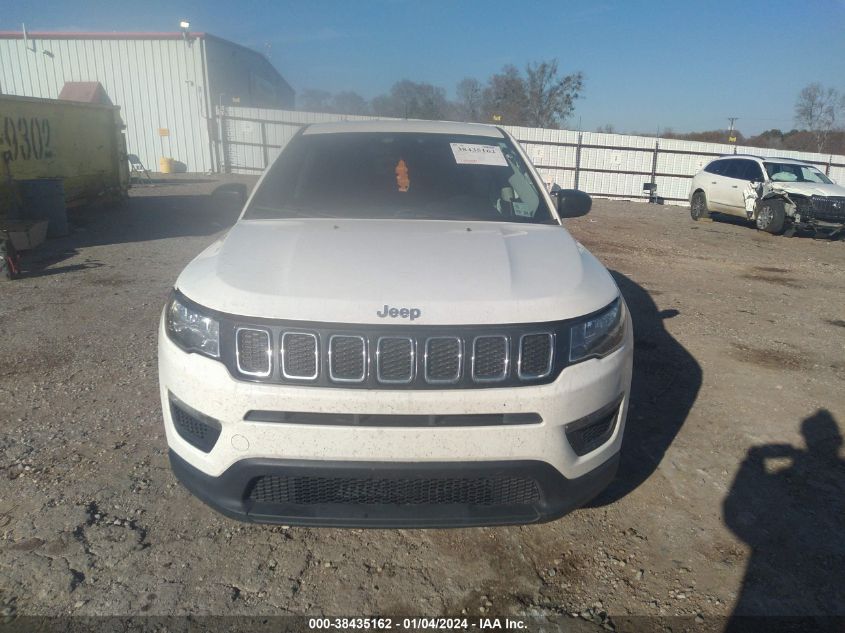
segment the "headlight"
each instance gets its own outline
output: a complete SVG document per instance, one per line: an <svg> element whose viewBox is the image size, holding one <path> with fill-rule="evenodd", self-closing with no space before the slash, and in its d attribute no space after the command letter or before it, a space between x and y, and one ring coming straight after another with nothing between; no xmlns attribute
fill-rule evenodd
<svg viewBox="0 0 845 633"><path fill-rule="evenodd" d="M599 357L604 356L615 350L623 341L626 322L624 304L621 298L617 298L610 306L597 315L572 326L570 332L570 362L575 362L590 357Z"/></svg>
<svg viewBox="0 0 845 633"><path fill-rule="evenodd" d="M174 297L168 305L166 312L166 330L171 339L185 351L195 351L215 358L219 358L219 325L217 321L193 309L186 306Z"/></svg>

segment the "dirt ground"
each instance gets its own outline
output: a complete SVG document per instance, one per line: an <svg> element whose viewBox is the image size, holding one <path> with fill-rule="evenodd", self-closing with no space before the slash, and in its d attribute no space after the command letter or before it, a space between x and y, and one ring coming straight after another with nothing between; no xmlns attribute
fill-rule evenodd
<svg viewBox="0 0 845 633"><path fill-rule="evenodd" d="M156 327L163 301L182 267L234 221L235 215L210 208L207 195L217 182L195 176L135 188L124 207L74 214L76 230L25 258L26 277L0 286L0 609L3 614L405 614L484 614L689 615L710 619L731 614L845 614L845 464L840 443L845 412L845 243L769 236L737 221L693 223L684 208L598 200L589 216L568 222L568 228L612 270L633 312L636 334L635 380L621 469L617 481L592 505L555 522L536 526L453 530L351 530L272 527L241 524L214 513L177 484L169 469L157 390Z"/></svg>

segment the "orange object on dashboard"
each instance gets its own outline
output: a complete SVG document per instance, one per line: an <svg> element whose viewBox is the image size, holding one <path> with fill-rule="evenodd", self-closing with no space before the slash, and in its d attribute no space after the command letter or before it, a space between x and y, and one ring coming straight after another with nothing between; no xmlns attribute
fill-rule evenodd
<svg viewBox="0 0 845 633"><path fill-rule="evenodd" d="M397 185L399 192L406 192L409 190L410 180L407 166L404 160L400 158L395 169Z"/></svg>

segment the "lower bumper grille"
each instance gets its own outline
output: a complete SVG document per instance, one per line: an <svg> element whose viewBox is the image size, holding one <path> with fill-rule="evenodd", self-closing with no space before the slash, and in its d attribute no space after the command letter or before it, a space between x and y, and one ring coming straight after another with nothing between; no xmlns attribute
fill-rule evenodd
<svg viewBox="0 0 845 633"><path fill-rule="evenodd" d="M340 478L301 476L262 476L254 481L249 493L249 500L261 503L306 505L329 504L382 505L436 505L459 504L488 506L495 505L522 505L536 503L540 498L539 487L533 479L521 477L457 478L409 478L405 479L371 478Z"/></svg>
<svg viewBox="0 0 845 633"><path fill-rule="evenodd" d="M191 409L171 396L170 407L172 421L176 430L180 437L203 452L209 453L216 443L221 432L221 426L218 421L203 415Z"/></svg>
<svg viewBox="0 0 845 633"><path fill-rule="evenodd" d="M618 418L622 398L588 416L566 426L566 436L576 455L582 456L598 448L607 442L613 434Z"/></svg>
<svg viewBox="0 0 845 633"><path fill-rule="evenodd" d="M214 508L233 518L253 522L335 527L446 527L534 523L558 517L590 500L612 480L618 464L618 453L590 472L575 479L567 479L550 463L536 461L450 462L400 463L366 462L292 461L258 458L237 461L219 476L210 476L191 465L171 450L170 461L175 474L188 489Z"/></svg>

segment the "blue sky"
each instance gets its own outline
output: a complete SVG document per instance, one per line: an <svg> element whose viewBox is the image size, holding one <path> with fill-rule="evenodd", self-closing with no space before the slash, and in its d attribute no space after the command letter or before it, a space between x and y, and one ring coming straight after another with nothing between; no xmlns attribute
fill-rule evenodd
<svg viewBox="0 0 845 633"><path fill-rule="evenodd" d="M266 52L295 89L354 90L369 98L387 90L393 82L405 78L441 85L452 95L456 83L466 75L484 79L508 62L521 67L531 61L558 57L562 72L581 70L587 75L585 92L568 127L591 129L610 122L620 131L699 130L726 127L728 116L739 116L738 128L747 134L774 127L791 128L794 100L801 87L814 80L845 92L845 0L702 1L694 2L580 1L316 0L261 2L223 0L118 2L100 0L85 2L9 2L0 13L0 30L18 30L22 21L31 30L175 31L180 19L188 18L194 30L206 31Z"/></svg>

